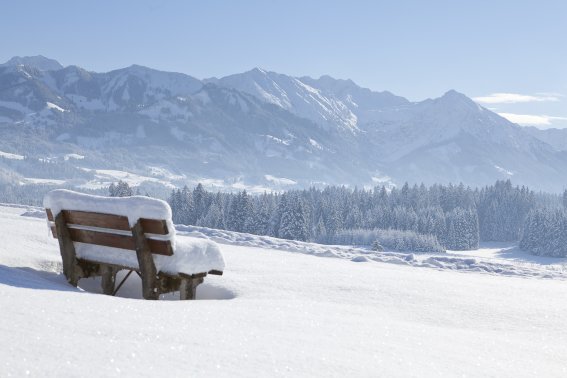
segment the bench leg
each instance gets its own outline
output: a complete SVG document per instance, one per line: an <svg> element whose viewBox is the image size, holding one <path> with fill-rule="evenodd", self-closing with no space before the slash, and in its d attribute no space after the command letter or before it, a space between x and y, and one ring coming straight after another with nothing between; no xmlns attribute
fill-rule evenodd
<svg viewBox="0 0 567 378"><path fill-rule="evenodd" d="M159 299L159 293L157 285L157 276L153 275L152 273L142 273L142 287L143 295L144 299L155 300ZM142 268L141 270L143 272L145 271Z"/></svg>
<svg viewBox="0 0 567 378"><path fill-rule="evenodd" d="M60 252L62 257L64 275L69 283L74 286L77 287L79 279L83 277L83 272L78 263L74 246L62 212L60 212L55 219L55 221L57 232L57 236L60 248Z"/></svg>
<svg viewBox="0 0 567 378"><path fill-rule="evenodd" d="M197 286L202 283L204 279L202 278L190 278L182 279L180 287L180 300L191 300L195 299Z"/></svg>
<svg viewBox="0 0 567 378"><path fill-rule="evenodd" d="M116 269L110 266L103 264L100 269L102 276L102 280L101 285L103 294L110 295L114 295L115 284L117 271Z"/></svg>
<svg viewBox="0 0 567 378"><path fill-rule="evenodd" d="M158 283L157 270L146 238L140 222L139 220L132 229L132 232L136 247L136 251L142 282L143 299L150 299L155 300L159 299L160 291L159 293Z"/></svg>

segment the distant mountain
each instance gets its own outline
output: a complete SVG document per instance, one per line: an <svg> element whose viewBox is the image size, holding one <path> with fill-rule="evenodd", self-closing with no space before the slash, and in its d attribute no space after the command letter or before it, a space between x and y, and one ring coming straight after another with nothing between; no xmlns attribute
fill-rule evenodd
<svg viewBox="0 0 567 378"><path fill-rule="evenodd" d="M321 184L367 185L413 183L462 182L468 185L483 185L501 178L512 178L516 183L529 185L537 189L561 190L567 177L567 155L558 144L534 131L513 124L454 90L439 98L414 103L388 92L375 92L359 86L351 80L339 80L326 76L316 79L305 77L298 78L258 69L217 79L200 80L184 74L159 71L136 65L105 73L90 72L76 66L63 67L44 57L12 58L0 68L0 176L21 180L56 169L61 179L72 177L77 185L96 185L93 174L123 171L150 178L158 172L169 172L170 181L177 185L200 181L220 187L263 189L298 187ZM35 164L60 161L63 168L38 169ZM26 160L8 159L15 156L28 156Z"/></svg>
<svg viewBox="0 0 567 378"><path fill-rule="evenodd" d="M451 181L477 185L497 179L511 178L516 183L528 184L533 187L558 190L563 185L557 177L567 177L566 157L548 144L532 136L523 128L480 106L464 95L454 91L450 91L440 98L412 104L402 109L386 110L380 113L380 118L364 128L369 143L375 147L375 151L383 156L381 160L387 162L388 172L399 180L430 183Z"/></svg>
<svg viewBox="0 0 567 378"><path fill-rule="evenodd" d="M567 129L559 129L555 128L545 129L539 129L535 127L526 127L525 130L531 135L547 143L552 146L557 150L567 152Z"/></svg>
<svg viewBox="0 0 567 378"><path fill-rule="evenodd" d="M213 79L208 81L223 87L232 88L252 95L261 100L278 106L296 115L310 120L327 128L339 128L352 132L357 131L357 118L345 103L335 98L325 95L322 91L307 84L297 78L273 72L269 72L256 68L250 71L221 78L217 80Z"/></svg>
<svg viewBox="0 0 567 378"><path fill-rule="evenodd" d="M351 80L347 80L335 79L325 74L318 79L313 79L309 77L305 77L299 78L302 82L314 88L316 88L330 97L338 99L347 106L352 113L356 115L359 123L366 123L376 119L382 110L401 107L409 104L408 100L402 97L394 95L388 91L380 92L374 92L369 89L360 87Z"/></svg>
<svg viewBox="0 0 567 378"><path fill-rule="evenodd" d="M64 68L61 64L55 60L44 57L44 56L39 55L37 56L30 56L22 57L16 56L12 58L2 65L7 66L12 66L25 65L36 69L42 71L53 71L58 70Z"/></svg>

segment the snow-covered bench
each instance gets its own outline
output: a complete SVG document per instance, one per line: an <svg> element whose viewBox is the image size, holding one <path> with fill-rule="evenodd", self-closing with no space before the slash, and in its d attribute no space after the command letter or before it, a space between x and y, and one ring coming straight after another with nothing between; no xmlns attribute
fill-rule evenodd
<svg viewBox="0 0 567 378"><path fill-rule="evenodd" d="M129 275L135 270L141 278L144 299L158 299L160 294L180 290L180 299L194 299L197 287L207 274L223 275L224 261L217 244L209 240L184 237L175 237L175 229L171 220L171 210L168 204L161 200L138 196L121 198L93 196L66 190L53 190L44 197L44 205L53 237L58 238L63 264L63 271L69 283L76 287L80 278L102 276L102 292L114 296ZM116 288L116 273L123 269L129 270L128 274Z"/></svg>

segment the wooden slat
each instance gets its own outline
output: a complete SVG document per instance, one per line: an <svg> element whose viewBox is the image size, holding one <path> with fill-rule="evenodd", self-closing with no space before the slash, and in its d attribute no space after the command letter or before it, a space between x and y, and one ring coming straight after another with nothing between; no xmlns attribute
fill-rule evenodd
<svg viewBox="0 0 567 378"><path fill-rule="evenodd" d="M108 233L104 232L76 229L70 229L71 237L73 241L104 246L133 250L135 249L135 245L131 236Z"/></svg>
<svg viewBox="0 0 567 378"><path fill-rule="evenodd" d="M179 277L186 279L188 279L203 278L207 276L207 273L205 272L201 273L189 274L182 273L178 273Z"/></svg>
<svg viewBox="0 0 567 378"><path fill-rule="evenodd" d="M116 248L125 249L135 251L135 244L132 236L122 235L96 231L76 229L71 228L70 230L72 241ZM149 239L148 242L152 253L157 254L171 256L173 252L170 241L154 240Z"/></svg>
<svg viewBox="0 0 567 378"><path fill-rule="evenodd" d="M170 256L174 254L171 244L172 243L168 240L161 240L147 239L151 252L155 254Z"/></svg>
<svg viewBox="0 0 567 378"><path fill-rule="evenodd" d="M67 224L71 224L85 226L103 228L125 231L130 231L128 217L110 214L92 212L76 211L62 210Z"/></svg>
<svg viewBox="0 0 567 378"><path fill-rule="evenodd" d="M141 218L140 221L144 233L148 233L160 235L167 235L169 232L166 221L162 220L149 219Z"/></svg>
<svg viewBox="0 0 567 378"><path fill-rule="evenodd" d="M123 231L131 231L127 217L118 215L102 213L70 210L62 210L66 223L84 226L113 229ZM167 235L169 231L165 220L159 220L142 218L140 220L144 233L150 233L160 235ZM50 209L46 209L48 220L53 221L53 215Z"/></svg>
<svg viewBox="0 0 567 378"><path fill-rule="evenodd" d="M132 237L125 235L120 235L103 232L94 231L88 230L72 229L72 234L83 240L75 240L73 237L73 241L105 246L134 250L133 241L125 241L125 239L132 239ZM173 250L170 241L149 239L148 240L152 253L170 256L173 255ZM53 225L50 227L53 238L57 238L56 226ZM97 242L96 238L100 235L104 239L100 242ZM88 232L90 235L86 236Z"/></svg>

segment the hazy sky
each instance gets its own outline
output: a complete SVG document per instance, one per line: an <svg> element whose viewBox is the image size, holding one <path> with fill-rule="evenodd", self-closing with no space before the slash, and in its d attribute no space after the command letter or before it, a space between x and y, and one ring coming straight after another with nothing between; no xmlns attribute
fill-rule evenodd
<svg viewBox="0 0 567 378"><path fill-rule="evenodd" d="M3 2L0 14L0 62L17 55L43 55L57 60L64 65L74 64L95 71L107 71L136 63L158 69L182 72L200 78L243 72L257 66L265 69L297 76L309 75L315 77L325 74L338 78L351 78L360 85L380 91L385 89L415 101L439 96L449 89L455 89L476 99L484 105L518 122L536 124L542 127L567 127L567 1L497 1L426 1L294 1L213 1L128 1L124 0L104 1L17 1Z"/></svg>

